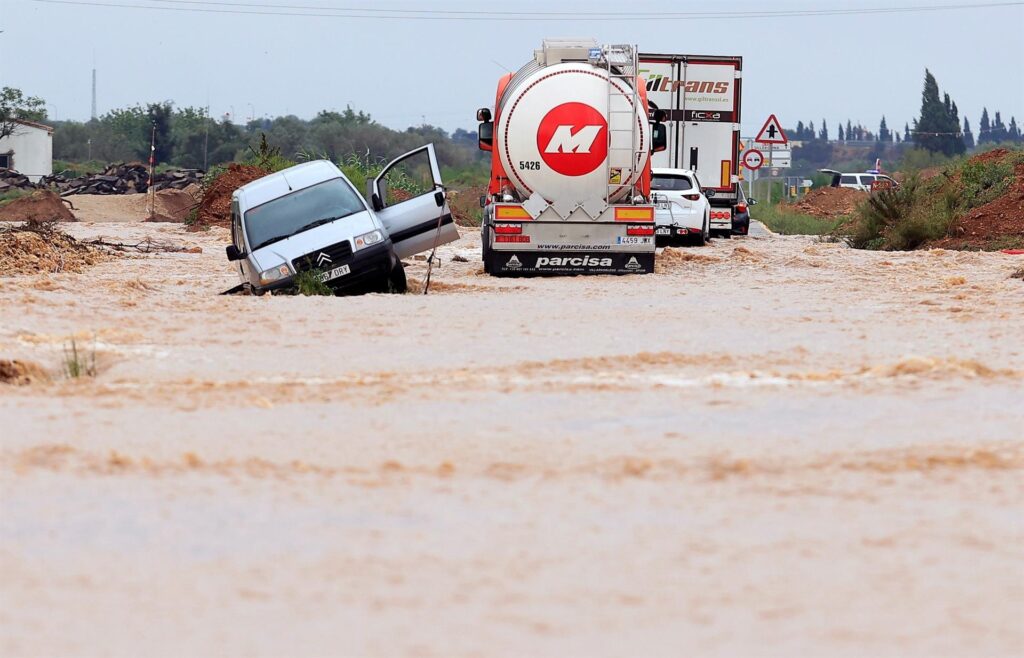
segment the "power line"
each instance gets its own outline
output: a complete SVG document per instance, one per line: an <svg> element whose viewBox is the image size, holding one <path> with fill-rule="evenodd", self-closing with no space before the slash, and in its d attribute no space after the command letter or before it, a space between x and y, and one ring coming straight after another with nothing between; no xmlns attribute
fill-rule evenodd
<svg viewBox="0 0 1024 658"><path fill-rule="evenodd" d="M1024 6L1024 0L967 4L812 10L772 10L701 12L633 12L626 14L600 12L583 15L578 13L448 10L385 9L366 7L317 7L294 5L263 5L254 3L196 0L150 0L164 5L136 5L94 0L31 0L38 3L143 10L242 15L393 20L493 21L541 22L570 19L574 22L611 22L659 20L721 20L778 18L819 17L882 14L937 12L953 10L986 9ZM275 9L261 12L260 8ZM190 6L162 6L170 4ZM245 7L251 9L240 9L232 7ZM283 8L291 11L275 11Z"/></svg>

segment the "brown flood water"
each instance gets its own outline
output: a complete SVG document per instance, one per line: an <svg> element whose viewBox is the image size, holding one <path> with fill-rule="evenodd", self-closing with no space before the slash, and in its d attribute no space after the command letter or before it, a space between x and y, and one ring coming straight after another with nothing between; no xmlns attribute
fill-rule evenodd
<svg viewBox="0 0 1024 658"><path fill-rule="evenodd" d="M496 280L482 275L475 232L443 250L431 295L326 298L217 296L237 281L223 255L226 230L189 234L177 225L79 224L72 233L136 242L146 236L203 249L202 254L164 253L107 260L76 274L0 277L0 358L26 359L58 371L70 337L96 355L97 378L0 389L0 655L493 656L1013 656L1024 654L1024 284L1009 276L1024 263L1019 256L938 251L903 254L860 252L798 236L717 240L707 248L671 251L659 258L658 274L645 277ZM423 279L422 261L409 267L410 278Z"/></svg>

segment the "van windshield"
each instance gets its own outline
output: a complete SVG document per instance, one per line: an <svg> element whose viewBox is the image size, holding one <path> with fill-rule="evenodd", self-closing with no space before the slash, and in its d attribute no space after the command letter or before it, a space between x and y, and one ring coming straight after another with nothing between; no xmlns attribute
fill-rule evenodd
<svg viewBox="0 0 1024 658"><path fill-rule="evenodd" d="M366 210L362 200L352 188L342 178L336 178L302 189L247 210L244 214L244 222L251 249L256 250L306 230Z"/></svg>

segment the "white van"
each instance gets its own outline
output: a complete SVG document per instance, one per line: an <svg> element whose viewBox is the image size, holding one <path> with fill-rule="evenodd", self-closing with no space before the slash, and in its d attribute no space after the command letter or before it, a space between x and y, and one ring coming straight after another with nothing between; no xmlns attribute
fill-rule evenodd
<svg viewBox="0 0 1024 658"><path fill-rule="evenodd" d="M832 176L830 186L846 188L869 192L897 187L898 183L887 175L876 172L854 173L844 173L829 169L820 169L819 171Z"/></svg>
<svg viewBox="0 0 1024 658"><path fill-rule="evenodd" d="M406 281L401 259L458 239L458 233L448 208L433 145L426 145L391 162L371 184L369 205L337 166L325 160L301 164L261 178L236 190L232 197L231 216L232 244L227 247L227 259L237 263L243 287L257 294L294 286L296 273L309 271L337 292L405 291Z"/></svg>

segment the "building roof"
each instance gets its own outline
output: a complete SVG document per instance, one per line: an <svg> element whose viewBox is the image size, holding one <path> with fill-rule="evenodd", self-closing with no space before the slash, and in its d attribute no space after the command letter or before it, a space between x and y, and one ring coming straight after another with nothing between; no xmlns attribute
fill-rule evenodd
<svg viewBox="0 0 1024 658"><path fill-rule="evenodd" d="M20 119L13 119L13 122L25 126L44 130L50 133L54 131L53 127L40 123L32 121Z"/></svg>

